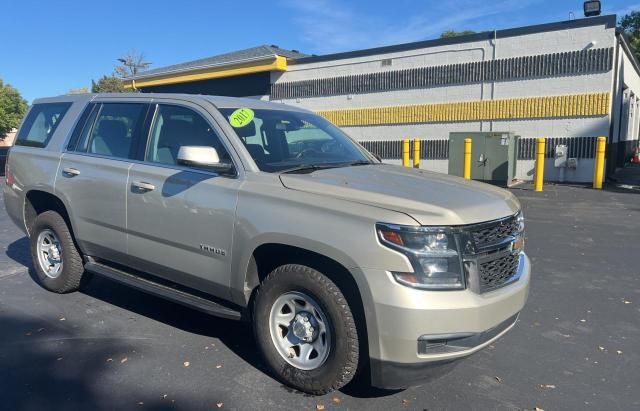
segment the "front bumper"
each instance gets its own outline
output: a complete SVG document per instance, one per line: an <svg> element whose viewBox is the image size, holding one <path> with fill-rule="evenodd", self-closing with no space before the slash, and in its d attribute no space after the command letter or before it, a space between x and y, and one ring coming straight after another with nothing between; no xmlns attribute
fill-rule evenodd
<svg viewBox="0 0 640 411"><path fill-rule="evenodd" d="M455 352L467 351L461 356L427 362L403 363L371 359L372 384L377 387L389 389L398 389L426 382L432 379L445 375L459 363L460 359L468 356L501 337L516 324L518 313L489 330L480 333L476 333L455 339ZM468 343L468 350L460 349ZM446 347L445 345L439 347Z"/></svg>
<svg viewBox="0 0 640 411"><path fill-rule="evenodd" d="M372 385L383 388L403 388L417 384L451 369L453 362L477 352L502 336L512 328L528 297L531 269L529 260L523 252L521 260L519 279L505 287L479 295L469 290L455 291L427 291L411 289L396 283L388 272L372 270L364 271L372 294L372 310L368 310L367 323L374 326L368 327Z"/></svg>

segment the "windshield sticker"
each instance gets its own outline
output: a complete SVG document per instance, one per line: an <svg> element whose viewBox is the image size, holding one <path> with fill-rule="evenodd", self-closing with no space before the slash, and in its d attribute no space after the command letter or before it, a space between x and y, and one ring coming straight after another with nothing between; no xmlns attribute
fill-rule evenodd
<svg viewBox="0 0 640 411"><path fill-rule="evenodd" d="M243 127L250 123L254 117L254 113L252 109L246 108L239 108L233 112L230 116L230 123L232 127L238 128Z"/></svg>

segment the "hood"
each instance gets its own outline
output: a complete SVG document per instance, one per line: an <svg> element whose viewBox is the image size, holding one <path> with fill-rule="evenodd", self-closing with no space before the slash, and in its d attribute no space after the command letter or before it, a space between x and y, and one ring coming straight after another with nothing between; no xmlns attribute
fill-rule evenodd
<svg viewBox="0 0 640 411"><path fill-rule="evenodd" d="M308 174L281 174L280 178L284 186L290 189L327 196L401 212L411 216L422 225L459 225L490 221L514 214L521 208L516 197L508 191L491 185L433 172L383 164L345 167L314 171Z"/></svg>

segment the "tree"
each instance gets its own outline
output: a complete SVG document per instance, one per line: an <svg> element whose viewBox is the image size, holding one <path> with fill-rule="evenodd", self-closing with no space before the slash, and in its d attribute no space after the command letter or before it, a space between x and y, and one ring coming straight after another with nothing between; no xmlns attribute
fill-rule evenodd
<svg viewBox="0 0 640 411"><path fill-rule="evenodd" d="M122 78L134 76L140 72L147 69L152 63L145 61L145 55L142 53L137 53L134 49L125 54L121 57L116 60L122 64L115 67L115 74Z"/></svg>
<svg viewBox="0 0 640 411"><path fill-rule="evenodd" d="M0 82L0 138L2 138L13 129L18 127L19 124L26 112L28 107L27 101L23 99L18 90L7 84L6 86L1 79Z"/></svg>
<svg viewBox="0 0 640 411"><path fill-rule="evenodd" d="M132 50L116 60L123 64L115 67L113 74L109 76L105 75L97 81L92 80L91 92L96 93L118 93L132 91L125 89L124 79L137 74L141 71L147 69L152 63L145 61L145 57L143 53L138 53L134 50ZM80 89L71 89L69 93L70 95Z"/></svg>
<svg viewBox="0 0 640 411"><path fill-rule="evenodd" d="M89 88L87 87L82 87L78 88L74 88L69 90L66 94L80 94L89 93Z"/></svg>
<svg viewBox="0 0 640 411"><path fill-rule="evenodd" d="M119 78L114 75L108 76L105 75L97 81L93 80L92 81L91 93L121 93L127 91L124 86L124 82Z"/></svg>
<svg viewBox="0 0 640 411"><path fill-rule="evenodd" d="M440 37L441 38L448 38L466 35L473 34L477 33L476 32L471 30L466 30L458 32L458 31L449 30L444 32L443 32Z"/></svg>
<svg viewBox="0 0 640 411"><path fill-rule="evenodd" d="M624 32L628 38L630 45L634 50L636 57L640 59L640 11L633 11L628 14L622 17L619 22L619 26Z"/></svg>

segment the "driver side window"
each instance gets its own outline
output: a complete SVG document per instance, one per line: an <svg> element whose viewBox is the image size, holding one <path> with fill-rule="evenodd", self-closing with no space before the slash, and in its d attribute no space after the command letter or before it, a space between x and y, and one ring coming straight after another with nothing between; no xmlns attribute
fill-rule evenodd
<svg viewBox="0 0 640 411"><path fill-rule="evenodd" d="M198 113L188 108L170 105L159 104L157 110L151 130L146 156L146 161L169 165L177 165L177 156L181 146L208 146L216 149L221 160L231 162L230 157L216 133L206 120Z"/></svg>

